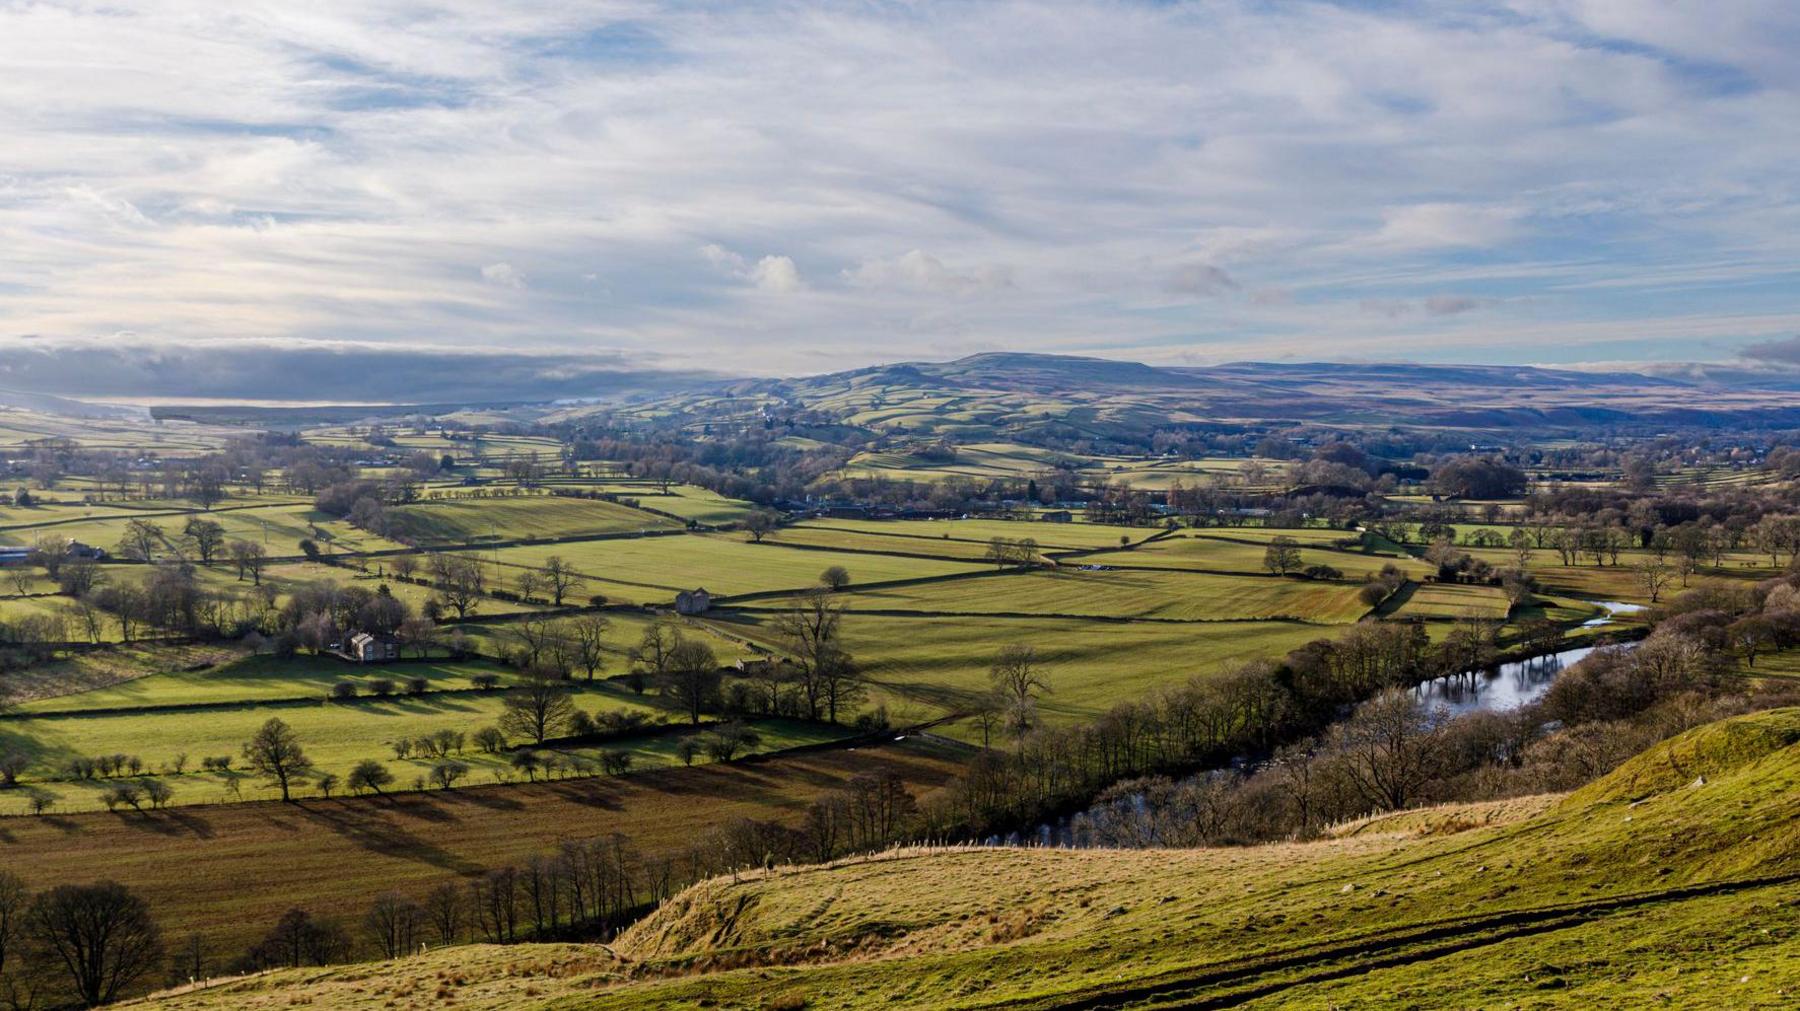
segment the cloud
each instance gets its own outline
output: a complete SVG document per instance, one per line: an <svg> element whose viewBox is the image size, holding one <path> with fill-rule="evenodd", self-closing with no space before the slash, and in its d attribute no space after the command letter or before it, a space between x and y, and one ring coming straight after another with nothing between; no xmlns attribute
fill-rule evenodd
<svg viewBox="0 0 1800 1011"><path fill-rule="evenodd" d="M1373 245L1400 250L1424 250L1444 248L1493 246L1509 241L1520 233L1517 210L1503 207L1462 205L1443 203L1428 203L1391 208L1383 213L1384 223L1371 239Z"/></svg>
<svg viewBox="0 0 1800 1011"><path fill-rule="evenodd" d="M674 388L705 378L696 373L646 371L620 353L536 354L501 351L466 351L420 346L379 346L349 343L273 343L262 341L215 341L175 346L148 343L35 341L0 347L0 388L45 393L143 399L243 399L298 402L492 403L530 401Z"/></svg>
<svg viewBox="0 0 1800 1011"><path fill-rule="evenodd" d="M1457 315L1475 310L1483 304L1482 300L1464 295L1438 295L1427 298L1422 305L1427 313L1434 316L1444 316Z"/></svg>
<svg viewBox="0 0 1800 1011"><path fill-rule="evenodd" d="M997 291L1014 287L1013 271L1005 265L984 265L965 270L952 270L936 257L915 249L896 257L866 261L844 272L846 279L859 286L965 295Z"/></svg>
<svg viewBox="0 0 1800 1011"><path fill-rule="evenodd" d="M1226 271L1210 263L1189 263L1177 267L1170 272L1164 282L1164 290L1171 293L1204 296L1220 296L1237 290L1241 287Z"/></svg>
<svg viewBox="0 0 1800 1011"><path fill-rule="evenodd" d="M1703 334L1723 349L1766 338L1791 315L1800 245L1800 191L1796 190L1799 6L1774 0L1698 5L1508 0L1461 5L1071 0L1051 5L952 2L803 6L611 0L582 4L322 0L242 12L223 4L6 4L0 15L0 344L27 333L65 341L113 336L144 347L250 340L406 347L428 333L455 352L506 346L551 356L614 348L627 360L774 374L984 348L1241 358L1244 346L1298 356L1504 357L1601 354L1543 336L1582 332L1611 355L1690 355ZM1529 351L1492 337L1529 334Z"/></svg>
<svg viewBox="0 0 1800 1011"><path fill-rule="evenodd" d="M1800 335L1780 339L1755 343L1744 347L1740 352L1740 357L1755 364L1789 370L1800 369Z"/></svg>
<svg viewBox="0 0 1800 1011"><path fill-rule="evenodd" d="M708 262L731 276L746 281L758 290L775 294L791 294L802 290L804 284L796 265L790 257L782 255L765 255L752 264L743 255L715 243L710 243L701 247L701 254Z"/></svg>
<svg viewBox="0 0 1800 1011"><path fill-rule="evenodd" d="M487 265L481 268L481 276L488 282L504 287L515 289L523 289L526 285L524 275L510 263L500 262Z"/></svg>
<svg viewBox="0 0 1800 1011"><path fill-rule="evenodd" d="M800 290L804 286L798 270L792 258L779 255L769 255L761 258L749 272L750 279L760 290L780 294L789 294Z"/></svg>

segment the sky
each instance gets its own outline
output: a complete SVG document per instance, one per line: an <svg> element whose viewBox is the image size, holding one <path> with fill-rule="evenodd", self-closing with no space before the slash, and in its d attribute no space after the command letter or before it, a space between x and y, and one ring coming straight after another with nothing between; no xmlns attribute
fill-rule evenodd
<svg viewBox="0 0 1800 1011"><path fill-rule="evenodd" d="M660 370L781 376L999 350L1077 353L1184 366L1247 360L1445 361L1619 366L1699 361L1800 370L1800 5L1788 0L1519 0L1504 2L859 2L817 3L445 0L0 2L0 386L104 395L266 397L370 399L386 388L580 391Z"/></svg>

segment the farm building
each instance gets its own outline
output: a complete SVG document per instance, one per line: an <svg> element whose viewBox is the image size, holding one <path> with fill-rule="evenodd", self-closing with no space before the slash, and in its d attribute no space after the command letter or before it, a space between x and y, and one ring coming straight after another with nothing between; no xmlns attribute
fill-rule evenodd
<svg viewBox="0 0 1800 1011"><path fill-rule="evenodd" d="M398 641L389 636L379 636L364 631L351 637L348 641L348 656L357 663L377 663L398 660L400 651Z"/></svg>
<svg viewBox="0 0 1800 1011"><path fill-rule="evenodd" d="M703 587L690 591L682 591L677 594L675 608L678 614L687 615L694 615L703 614L711 608L711 596Z"/></svg>
<svg viewBox="0 0 1800 1011"><path fill-rule="evenodd" d="M1040 517L1043 522L1058 523L1070 523L1074 520L1071 512L1067 510L1056 510L1046 512Z"/></svg>

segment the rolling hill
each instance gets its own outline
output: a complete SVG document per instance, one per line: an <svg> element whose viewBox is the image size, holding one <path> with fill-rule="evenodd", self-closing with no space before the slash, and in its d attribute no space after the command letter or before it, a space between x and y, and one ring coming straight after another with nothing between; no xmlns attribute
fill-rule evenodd
<svg viewBox="0 0 1800 1011"><path fill-rule="evenodd" d="M1800 709L1729 719L1673 738L1574 794L1397 814L1359 822L1320 842L1209 850L912 849L822 867L788 868L708 881L681 894L607 946L543 945L455 948L390 963L275 973L152 1001L168 1009L432 1006L471 1008L930 1008L1725 1007L1792 1007L1800 978Z"/></svg>

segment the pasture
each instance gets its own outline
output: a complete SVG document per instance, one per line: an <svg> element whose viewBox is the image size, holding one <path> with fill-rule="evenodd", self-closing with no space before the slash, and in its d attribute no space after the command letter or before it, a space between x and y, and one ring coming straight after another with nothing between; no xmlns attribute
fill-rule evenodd
<svg viewBox="0 0 1800 1011"><path fill-rule="evenodd" d="M664 517L601 500L545 495L499 496L440 498L388 509L387 518L393 526L392 535L428 548L501 540L577 538L679 528L679 524Z"/></svg>
<svg viewBox="0 0 1800 1011"><path fill-rule="evenodd" d="M199 932L209 952L229 957L253 942L292 906L354 923L375 895L393 889L418 898L439 884L554 850L562 841L624 834L648 857L674 855L716 826L738 817L795 821L810 801L859 773L894 772L919 796L946 782L964 755L947 747L912 742L687 768L666 766L623 777L570 779L547 783L473 787L372 798L303 799L294 804L254 803L184 807L154 812L64 814L0 820L0 864L23 875L32 887L111 878L127 881L149 901L167 936Z"/></svg>
<svg viewBox="0 0 1800 1011"><path fill-rule="evenodd" d="M843 599L848 611L900 611L943 615L1008 614L1135 619L1194 622L1278 618L1326 624L1356 621L1369 609L1359 601L1357 585L1264 576L1245 578L1172 571L1134 570L1087 571L1068 569L1053 571L1008 572L977 578L847 593Z"/></svg>

